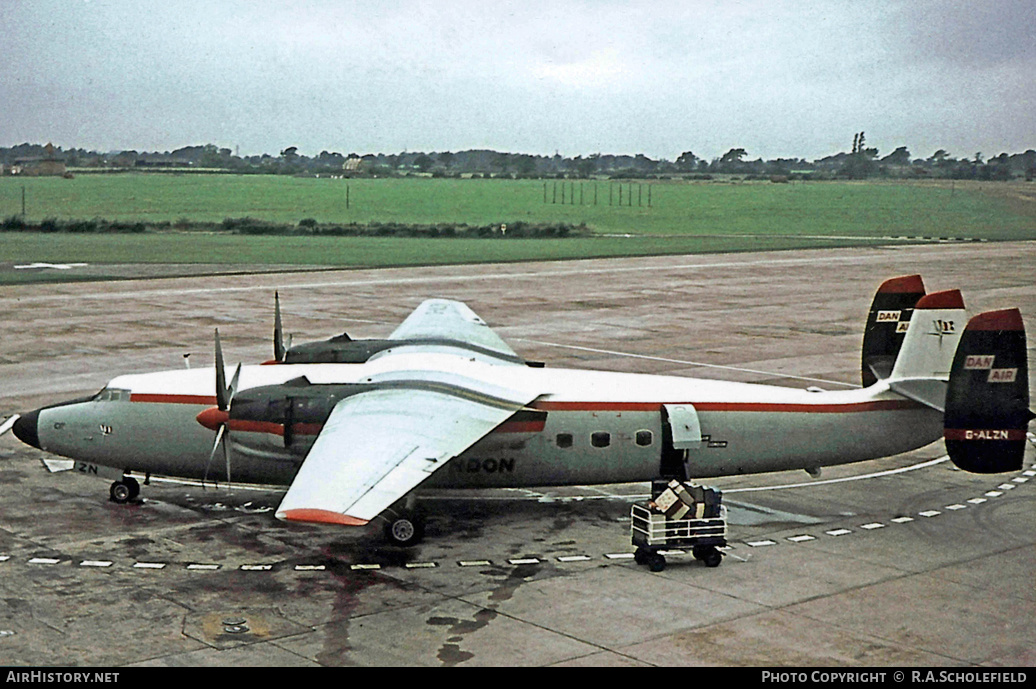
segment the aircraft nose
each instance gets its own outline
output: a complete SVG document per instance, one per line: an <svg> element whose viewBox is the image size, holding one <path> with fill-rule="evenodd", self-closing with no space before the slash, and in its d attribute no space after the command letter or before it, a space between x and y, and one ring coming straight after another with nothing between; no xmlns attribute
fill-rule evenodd
<svg viewBox="0 0 1036 689"><path fill-rule="evenodd" d="M38 425L39 409L21 416L16 420L12 428L13 433L20 441L41 450L38 435Z"/></svg>

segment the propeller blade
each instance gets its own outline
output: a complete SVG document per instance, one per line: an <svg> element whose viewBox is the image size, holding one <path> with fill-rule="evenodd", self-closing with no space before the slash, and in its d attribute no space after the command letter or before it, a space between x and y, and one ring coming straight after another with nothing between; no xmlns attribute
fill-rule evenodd
<svg viewBox="0 0 1036 689"><path fill-rule="evenodd" d="M13 427L14 423L20 418L20 414L14 414L3 422L0 426L0 436L1 436Z"/></svg>
<svg viewBox="0 0 1036 689"><path fill-rule="evenodd" d="M227 390L227 402L228 410L238 388L238 384L241 371L241 363L239 363L236 368L231 380L230 386Z"/></svg>
<svg viewBox="0 0 1036 689"><path fill-rule="evenodd" d="M207 481L212 461L222 440L227 427L226 424L222 424L217 432L213 446L203 477L202 483L203 489Z"/></svg>
<svg viewBox="0 0 1036 689"><path fill-rule="evenodd" d="M224 360L220 340L218 328L215 330L216 388L217 407L222 411L227 411L229 407L229 402L227 392Z"/></svg>
<svg viewBox="0 0 1036 689"><path fill-rule="evenodd" d="M279 362L284 361L287 349L284 343L283 330L280 306L279 297L279 293L275 291L275 313L274 336L274 348L275 360Z"/></svg>
<svg viewBox="0 0 1036 689"><path fill-rule="evenodd" d="M226 465L227 483L227 489L228 493L232 490L231 475L231 449L228 435L223 441L224 456Z"/></svg>

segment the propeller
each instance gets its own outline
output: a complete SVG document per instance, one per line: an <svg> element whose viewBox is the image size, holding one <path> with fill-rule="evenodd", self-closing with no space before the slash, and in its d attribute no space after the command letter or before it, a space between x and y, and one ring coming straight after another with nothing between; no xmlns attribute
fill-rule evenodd
<svg viewBox="0 0 1036 689"><path fill-rule="evenodd" d="M218 329L215 329L216 382L216 395L219 424L213 447L208 461L203 479L203 487L207 480L212 461L218 449L222 446L227 473L227 479L228 491L231 487L231 451L227 436L229 428L229 411L234 395L237 389L241 368L240 362L233 375L229 386L226 385L225 366Z"/></svg>
<svg viewBox="0 0 1036 689"><path fill-rule="evenodd" d="M13 427L15 423L21 416L17 414L15 414L5 420L0 425L0 436L1 436Z"/></svg>
<svg viewBox="0 0 1036 689"><path fill-rule="evenodd" d="M275 361L280 362L284 361L288 351L291 347L291 343L292 339L290 333L285 340L283 330L281 312L279 298L279 293L275 290L275 313L274 336L274 347Z"/></svg>

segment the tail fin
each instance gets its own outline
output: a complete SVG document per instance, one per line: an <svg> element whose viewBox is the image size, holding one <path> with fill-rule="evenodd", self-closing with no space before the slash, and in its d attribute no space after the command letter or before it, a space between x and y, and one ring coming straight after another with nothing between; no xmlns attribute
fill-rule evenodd
<svg viewBox="0 0 1036 689"><path fill-rule="evenodd" d="M962 333L966 315L963 299L958 289L929 294L920 299L916 304L901 347L890 375L890 381L900 381L910 379L927 379L948 380L951 365Z"/></svg>
<svg viewBox="0 0 1036 689"><path fill-rule="evenodd" d="M980 314L969 320L953 361L946 401L944 438L950 459L960 468L977 473L995 473L1018 470L1022 468L1028 422L1035 417L1029 409L1029 393L1025 329L1019 309L1008 309Z"/></svg>
<svg viewBox="0 0 1036 689"><path fill-rule="evenodd" d="M863 341L861 369L863 386L867 387L882 379L888 378L901 348L907 328L916 304L927 293L920 275L910 275L886 280L879 288L874 297L869 313Z"/></svg>

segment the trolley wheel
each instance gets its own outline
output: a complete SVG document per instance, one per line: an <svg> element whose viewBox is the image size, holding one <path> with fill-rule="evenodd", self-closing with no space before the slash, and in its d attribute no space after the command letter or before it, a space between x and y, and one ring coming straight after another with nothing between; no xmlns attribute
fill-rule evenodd
<svg viewBox="0 0 1036 689"><path fill-rule="evenodd" d="M657 553L652 553L648 556L647 563L650 571L655 572L660 572L664 570L666 566L666 562L665 557Z"/></svg>
<svg viewBox="0 0 1036 689"><path fill-rule="evenodd" d="M695 546L693 550L693 555L696 559L701 561L708 567L718 567L722 560L722 553L714 546Z"/></svg>
<svg viewBox="0 0 1036 689"><path fill-rule="evenodd" d="M639 546L635 551L634 556L635 563L639 565L643 565L647 563L650 553L651 552Z"/></svg>

